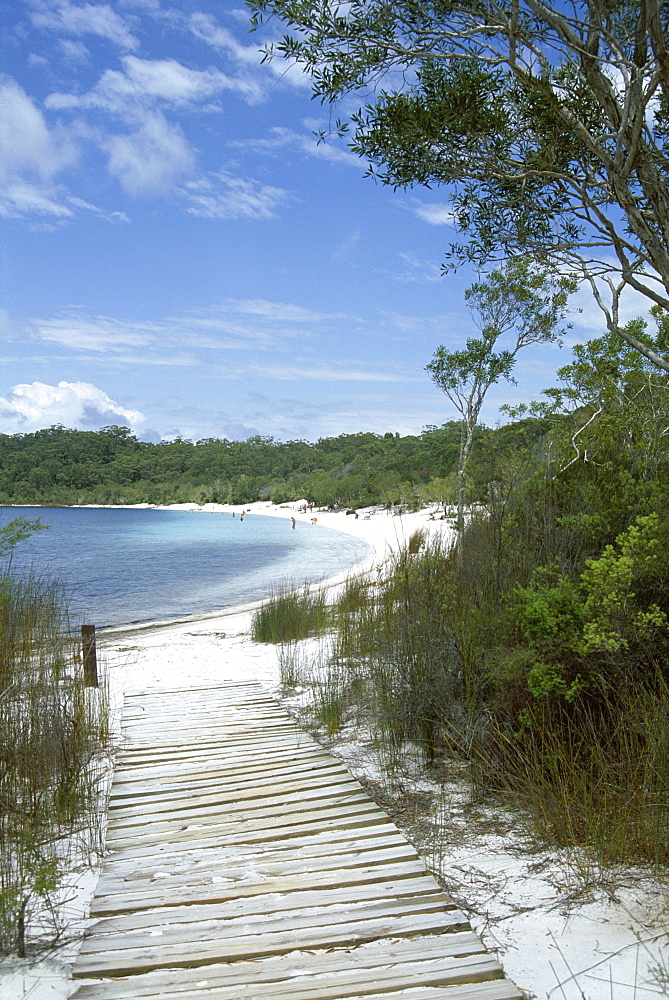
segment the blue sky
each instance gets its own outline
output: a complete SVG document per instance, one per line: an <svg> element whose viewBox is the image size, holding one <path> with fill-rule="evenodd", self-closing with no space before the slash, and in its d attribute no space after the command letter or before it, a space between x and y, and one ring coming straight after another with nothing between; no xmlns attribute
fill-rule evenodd
<svg viewBox="0 0 669 1000"><path fill-rule="evenodd" d="M278 27L250 33L247 9L227 0L118 0L111 4L70 0L15 0L4 3L0 63L0 223L2 227L0 433L26 432L56 423L86 429L126 422L142 439L271 436L286 440L360 431L414 433L457 416L423 369L439 344L455 347L475 332L462 300L473 274L442 276L440 265L451 237L445 191L394 192L364 177L366 165L335 140L318 145L313 131L327 122L327 110L311 99L309 83L294 66L261 63L260 46ZM518 358L518 386L499 385L490 395L482 419L495 425L499 403L535 399L569 357L568 350L545 345ZM573 335L600 333L602 322L585 297Z"/></svg>

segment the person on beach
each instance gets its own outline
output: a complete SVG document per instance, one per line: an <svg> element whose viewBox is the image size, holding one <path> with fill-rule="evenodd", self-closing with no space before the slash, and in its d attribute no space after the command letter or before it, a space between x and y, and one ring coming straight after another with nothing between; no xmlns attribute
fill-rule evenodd
<svg viewBox="0 0 669 1000"><path fill-rule="evenodd" d="M294 516L291 516L292 526L293 531L296 527L296 520Z"/></svg>

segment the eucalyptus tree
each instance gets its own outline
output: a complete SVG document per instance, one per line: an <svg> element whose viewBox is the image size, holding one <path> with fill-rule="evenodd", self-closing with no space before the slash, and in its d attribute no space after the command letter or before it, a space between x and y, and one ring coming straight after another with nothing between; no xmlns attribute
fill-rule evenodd
<svg viewBox="0 0 669 1000"><path fill-rule="evenodd" d="M442 389L461 416L461 439L458 464L458 527L462 529L467 468L472 451L475 429L487 391L501 379L514 382L513 371L517 355L522 349L532 345L559 341L561 331L560 324L565 315L569 292L573 290L569 280L537 267L526 258L515 258L466 290L465 296L481 336L468 339L465 350L448 351L442 346L438 348L427 368L436 384Z"/></svg>
<svg viewBox="0 0 669 1000"><path fill-rule="evenodd" d="M556 4L539 0L345 0L249 0L256 25L275 15L288 26L288 34L265 50L267 58L281 56L299 64L312 77L314 94L332 105L366 91L366 106L335 125L335 131L352 133L352 146L381 181L397 187L445 185L450 193L454 225L459 234L447 253L451 265L467 259L481 265L525 253L589 284L609 328L666 372L669 361L619 320L621 294L632 288L660 307L669 311L669 53L668 36L669 4L664 0L565 0Z"/></svg>

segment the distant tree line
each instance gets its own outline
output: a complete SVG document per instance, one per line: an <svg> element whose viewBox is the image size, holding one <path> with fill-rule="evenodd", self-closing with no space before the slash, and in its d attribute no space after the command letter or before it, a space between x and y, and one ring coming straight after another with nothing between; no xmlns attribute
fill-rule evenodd
<svg viewBox="0 0 669 1000"><path fill-rule="evenodd" d="M254 436L244 441L207 438L194 442L180 438L156 444L139 441L125 426L109 426L97 431L72 430L59 425L27 434L0 435L0 504L37 503L41 504L213 502L242 504L264 499L280 504L305 497L317 505L358 506L381 503L411 506L430 501L454 503L457 492L457 471L461 440L461 424L456 421L426 428L420 435L357 433L321 439L314 443L298 440L281 443L270 437ZM543 417L529 416L521 421L494 429L479 425L476 429L476 455L468 476L468 500L485 500L490 483L500 479L507 465L541 450L550 422Z"/></svg>

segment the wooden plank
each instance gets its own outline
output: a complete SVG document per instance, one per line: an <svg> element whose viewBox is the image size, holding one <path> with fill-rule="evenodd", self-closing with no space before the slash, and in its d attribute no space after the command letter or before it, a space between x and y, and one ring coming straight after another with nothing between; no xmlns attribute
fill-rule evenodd
<svg viewBox="0 0 669 1000"><path fill-rule="evenodd" d="M155 924L152 932L147 937L146 928L134 931L116 929L114 921L107 920L94 926L82 944L80 954L86 956L104 950L105 954L146 946L149 937L153 947L163 949L182 945L185 939L194 951L204 945L222 944L241 936L285 933L294 935L293 948L298 948L304 931L312 935L319 931L328 934L338 925L355 923L359 928L373 920L406 916L412 918L427 914L439 915L457 913L461 925L463 915L453 907L445 907L443 898L436 893L431 896L405 897L393 900L369 900L362 902L347 902L325 907L320 906L284 913L279 907L274 913L251 914L244 912L193 924L161 922Z"/></svg>
<svg viewBox="0 0 669 1000"><path fill-rule="evenodd" d="M208 969L191 973L192 985L183 996L202 998L215 996L216 1000L341 1000L354 994L393 990L409 988L420 982L422 988L468 984L501 979L501 971L497 962L487 954L449 960L441 958L436 961L370 969L351 968L341 973L332 975L314 974L307 977L300 977L293 974L280 981L260 983L252 973L246 983L222 981L212 994ZM83 1000L81 993L76 996Z"/></svg>
<svg viewBox="0 0 669 1000"><path fill-rule="evenodd" d="M335 859L329 857L311 858L307 864L302 860L288 859L280 861L267 861L259 859L244 865L223 862L204 868L178 868L174 866L162 866L159 872L141 871L119 878L118 874L102 875L97 891L101 894L126 891L136 893L144 890L155 891L156 885L160 884L172 895L183 887L188 891L222 880L227 883L242 881L264 881L269 878L277 879L294 875L314 875L323 871L334 873L339 876L351 869L377 867L381 873L385 864L412 864L417 861L417 856L408 845L386 849L339 856ZM413 866L417 874L424 874L424 867L420 861Z"/></svg>
<svg viewBox="0 0 669 1000"><path fill-rule="evenodd" d="M267 795L242 794L237 798L232 794L198 796L195 801L179 800L173 804L163 798L156 803L154 829L166 829L187 822L191 825L205 820L208 825L216 820L232 824L238 819L272 817L276 818L299 814L306 809L313 813L320 809L334 809L340 802L344 807L356 805L367 806L369 799L362 790L351 790L349 786L336 786L332 789L326 785L318 785L311 789L302 790L298 786L293 788L281 786L279 791ZM129 833L134 829L145 829L147 810L153 811L153 804L150 799L143 810L141 806L109 808L109 830L115 832L123 829Z"/></svg>
<svg viewBox="0 0 669 1000"><path fill-rule="evenodd" d="M209 768L215 768L230 773L242 766L258 773L265 767L269 770L277 769L293 762L296 768L309 761L313 766L333 764L333 759L325 754L317 755L312 753L310 748L299 748L291 745L284 749L274 747L267 751L257 748L256 753L243 755L230 752L223 752L217 746L209 751L199 749L181 748L179 756L159 753L149 760L129 759L126 754L117 769L119 784L132 783L145 779L151 780L158 776L167 778L192 773L206 774Z"/></svg>
<svg viewBox="0 0 669 1000"><path fill-rule="evenodd" d="M226 780L231 780L239 775L239 763L220 761L213 758L205 766L200 763L193 765L189 762L176 769L166 769L164 762L151 768L143 768L126 772L123 768L118 772L111 793L112 798L148 794L154 789L176 789L189 783L192 788L201 783ZM249 781L254 777L263 779L286 773L294 773L298 768L300 773L317 774L344 771L333 759L314 760L313 755L305 753L303 759L293 752L278 761L276 755L269 756L260 762L256 756L244 766L244 779Z"/></svg>
<svg viewBox="0 0 669 1000"><path fill-rule="evenodd" d="M328 773L305 776L284 774L260 783L256 780L245 782L243 772L236 781L211 782L209 791L203 792L198 787L176 791L146 793L142 802L118 802L115 798L110 800L109 815L115 822L137 816L146 821L147 805L157 817L165 812L174 814L184 810L194 813L204 806L235 804L239 808L248 808L246 804L284 799L289 795L292 801L315 799L327 796L333 799L344 795L362 801L363 796L369 798L357 783L353 782L349 774L334 770Z"/></svg>
<svg viewBox="0 0 669 1000"><path fill-rule="evenodd" d="M253 727L259 728L269 723L276 724L285 720L285 713L275 705L256 705L251 712L232 708L224 699L207 703L205 707L184 705L180 708L168 709L164 706L158 709L156 715L152 714L148 706L135 714L124 712L122 725L127 728L138 726L152 728L166 727L180 724L186 721L205 724L212 728L212 724L224 726L231 724L236 725L246 716L252 718Z"/></svg>
<svg viewBox="0 0 669 1000"><path fill-rule="evenodd" d="M327 889L334 885L354 886L378 882L389 882L401 879L411 880L425 876L425 871L420 865L403 863L393 865L378 865L340 870L332 869L311 873L268 878L258 882L243 879L232 883L223 881L191 888L182 887L179 901L184 904L205 904L271 893L287 893L295 891ZM169 885L160 885L158 879L154 889L133 893L120 881L117 891L108 890L94 897L90 910L92 916L110 915L171 905L175 902L169 895Z"/></svg>
<svg viewBox="0 0 669 1000"><path fill-rule="evenodd" d="M74 969L74 978L88 978L95 975L115 976L136 974L165 966L195 968L222 961L231 962L290 952L300 948L326 948L344 945L351 946L362 941L397 935L406 938L417 934L436 933L462 929L468 927L466 917L459 910L443 912L374 919L306 930L297 942L291 930L265 934L237 935L225 940L217 940L200 944L188 940L170 947L168 962L160 946L148 944L111 953L81 954Z"/></svg>
<svg viewBox="0 0 669 1000"><path fill-rule="evenodd" d="M145 745L140 747L127 744L123 746L124 766L136 766L141 763L145 765L173 761L208 759L215 753L228 760L247 760L261 754L297 751L301 749L310 749L307 744L301 743L292 738L274 741L268 740L250 739L247 744L239 744L236 735L232 734L228 739L220 737L200 740L197 744L171 743L164 741L160 744L151 746Z"/></svg>
<svg viewBox="0 0 669 1000"><path fill-rule="evenodd" d="M420 872L425 872L423 861L419 861L415 849L404 840L391 840L386 842L356 842L338 852L328 849L320 851L314 850L298 855L291 851L277 849L260 852L238 851L226 849L225 845L203 856L176 852L169 858L162 856L153 859L154 864L142 864L109 865L119 878L135 882L140 879L151 881L154 877L153 872L157 867L165 874L178 879L183 873L192 875L196 881L225 874L228 879L243 877L250 870L257 870L265 875L281 873L315 871L325 867L343 869L365 865L405 862L417 862ZM104 884L105 875L103 871L100 884Z"/></svg>
<svg viewBox="0 0 669 1000"><path fill-rule="evenodd" d="M110 931L126 931L154 928L163 924L184 924L223 919L240 915L275 914L279 908L283 912L352 903L411 898L422 899L427 896L437 896L443 903L444 897L435 887L434 881L429 875L421 879L368 883L363 885L330 887L326 889L297 891L280 895L276 893L262 893L252 897L236 898L208 905L168 905L156 910L152 909L102 918L96 921L94 928L95 934Z"/></svg>
<svg viewBox="0 0 669 1000"><path fill-rule="evenodd" d="M115 777L110 801L107 861L90 913L97 919L85 940L75 970L76 979L103 978L79 987L76 1000L160 1000L400 1000L519 1000L519 994L473 934L464 916L438 887L414 851L350 774L292 722L256 682L227 683L169 693L156 689L136 693L126 700L122 762Z"/></svg>
<svg viewBox="0 0 669 1000"><path fill-rule="evenodd" d="M265 825L253 830L226 831L225 844L230 847L242 844L252 847L275 842L279 839L288 844L294 841L298 843L317 838L335 835L340 830L350 832L365 828L368 832L384 827L388 821L387 815L372 809L361 811L357 808L354 814L347 811L327 817L325 823L322 816L305 824L300 823L283 827L278 833ZM110 860L134 858L153 857L163 852L167 855L180 850L195 849L208 849L222 843L220 825L193 829L190 836L175 839L167 835L155 843L145 842L137 845L131 838L126 846L119 842L112 845L108 844L108 856Z"/></svg>
<svg viewBox="0 0 669 1000"><path fill-rule="evenodd" d="M290 952L284 955L233 964L215 964L195 970L185 969L159 970L134 976L125 980L113 979L80 986L76 996L77 1000L127 1000L131 989L133 998L165 998L188 989L210 991L237 986L271 984L273 989L283 982L293 982L301 991L324 976L337 977L354 969L366 973L397 968L408 985L420 980L421 968L442 965L452 959L486 954L480 939L469 930L447 934L422 937L381 939L349 948ZM208 996L212 1000L214 995L209 991Z"/></svg>
<svg viewBox="0 0 669 1000"><path fill-rule="evenodd" d="M128 818L110 816L107 837L108 846L114 846L128 840L138 843L154 842L158 839L165 840L168 836L183 839L181 835L197 829L210 830L217 829L220 836L226 836L245 829L249 832L272 829L278 832L284 826L316 824L325 829L330 816L368 816L377 821L379 812L368 798L341 795L338 800L325 796L321 803L314 799L292 802L283 798L267 805L258 805L254 808L243 805L237 809L222 803L220 807L204 806L186 813L182 810L157 820L147 827L146 822L135 823L133 817Z"/></svg>
<svg viewBox="0 0 669 1000"><path fill-rule="evenodd" d="M193 863L205 863L217 857L253 858L274 853L281 855L290 850L295 857L318 855L330 852L335 856L356 847L363 850L368 846L381 846L407 842L391 823L380 823L356 828L350 831L345 828L328 828L314 833L292 838L283 838L255 843L247 843L242 840L219 839L202 843L194 840L174 845L172 849L165 843L143 849L143 853L137 856L126 851L110 851L108 858L119 871L127 867L135 868L141 865L161 862L172 856L193 858Z"/></svg>
<svg viewBox="0 0 669 1000"><path fill-rule="evenodd" d="M271 729L256 729L242 723L237 727L221 727L189 726L188 733L189 744L192 748L218 746L231 748L241 756L246 753L253 754L254 749L269 749L275 744L278 748L292 746L297 747L310 745L304 735L287 732L285 727L278 725ZM123 746L135 747L129 751L133 758L158 751L177 753L183 746L183 740L179 740L180 727L176 722L172 728L162 728L150 731L143 727L138 727L137 733L122 733Z"/></svg>
<svg viewBox="0 0 669 1000"><path fill-rule="evenodd" d="M324 829L332 817L359 818L360 822L379 822L379 811L371 800L337 805L324 805L319 809L306 809L298 804L291 810L287 805L279 813L271 807L253 810L249 819L245 821L244 814L231 813L228 821L218 817L208 822L203 822L208 817L205 809L197 818L193 815L190 822L179 821L154 823L147 829L143 826L125 829L110 822L107 834L107 843L111 848L133 845L140 846L160 840L172 842L191 839L194 830L199 830L198 837L206 830L217 836L232 836L236 833L261 833L266 837L268 832L275 837L279 834L284 835L283 828L298 829L307 827Z"/></svg>
<svg viewBox="0 0 669 1000"><path fill-rule="evenodd" d="M113 860L113 870L120 874L149 870L146 865L157 865L161 867L190 866L194 869L219 864L253 864L279 860L289 857L308 865L311 858L329 857L335 860L341 855L399 846L406 847L406 840L400 836L394 827L360 828L358 837L346 837L346 831L338 838L334 836L303 838L305 840L265 842L255 846L222 844L216 843L206 848L194 848L188 842L171 852L163 851L137 859L133 857L122 859L115 856ZM378 828L384 832L379 836L373 835Z"/></svg>

